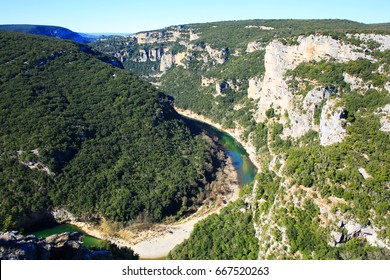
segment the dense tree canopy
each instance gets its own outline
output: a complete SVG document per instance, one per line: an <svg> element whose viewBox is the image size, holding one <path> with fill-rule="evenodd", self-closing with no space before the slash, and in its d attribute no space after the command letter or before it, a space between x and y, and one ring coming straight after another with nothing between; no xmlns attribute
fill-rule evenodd
<svg viewBox="0 0 390 280"><path fill-rule="evenodd" d="M0 32L0 39L0 198L0 228L4 230L13 227L20 216L54 207L63 207L78 215L86 217L93 214L113 220L124 222L134 219L141 214L158 222L168 215L174 215L183 207L182 198L197 196L212 171L212 158L208 144L199 136L194 135L174 111L169 98L130 73L115 66L120 66L119 62L94 51L81 44L49 38L5 32Z"/></svg>

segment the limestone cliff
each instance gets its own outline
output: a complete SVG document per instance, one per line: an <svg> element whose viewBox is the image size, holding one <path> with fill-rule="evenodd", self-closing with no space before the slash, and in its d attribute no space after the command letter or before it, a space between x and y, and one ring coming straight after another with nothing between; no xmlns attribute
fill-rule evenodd
<svg viewBox="0 0 390 280"><path fill-rule="evenodd" d="M174 57L171 52L167 54L164 53L161 58L160 71L163 72L167 70L172 67L172 66L174 62Z"/></svg>
<svg viewBox="0 0 390 280"><path fill-rule="evenodd" d="M288 77L285 76L286 71L293 69L303 62L326 60L333 59L340 62L345 62L362 58L373 59L370 55L363 51L360 47L342 42L334 39L328 36L316 35L312 35L305 37L298 37L296 45L285 45L279 40L274 40L266 46L265 60L265 73L261 83L255 82L255 78L249 81L248 97L258 99L258 109L256 115L257 121L263 122L265 118L265 114L268 109L272 107L279 113L288 112L290 121L289 128L284 130L284 135L296 138L300 137L311 129L319 130L312 122L313 116L313 110L306 111L301 110L299 104L304 103L305 108L312 107L315 103L310 104L310 99L303 100L301 96L294 95L288 84ZM343 133L337 134L343 131L340 126L340 120L334 120L332 127L335 137L330 137L326 143L331 144L343 140ZM375 38L382 43L381 48L385 49L389 48L390 36L380 36L376 37L367 35L365 38ZM362 81L358 79L354 79L349 75L345 73L345 81L351 84L352 89L362 85ZM327 127L327 131L325 134L329 135L329 122L322 118L325 115L321 115L321 122L328 124L319 128L319 129ZM337 114L327 111L333 115Z"/></svg>
<svg viewBox="0 0 390 280"><path fill-rule="evenodd" d="M321 116L320 127L320 143L323 145L330 145L336 142L341 142L346 135L346 131L343 127L343 119L346 119L343 116L344 109L340 106L336 105L341 101L337 99L328 100L322 110Z"/></svg>

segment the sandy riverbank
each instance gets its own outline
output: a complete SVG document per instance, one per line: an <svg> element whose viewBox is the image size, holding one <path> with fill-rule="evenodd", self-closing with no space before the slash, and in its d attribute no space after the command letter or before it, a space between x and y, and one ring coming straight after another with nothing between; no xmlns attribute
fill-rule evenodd
<svg viewBox="0 0 390 280"><path fill-rule="evenodd" d="M230 158L227 158L224 168L217 173L217 178L214 184L216 186L223 186L222 190L215 199L209 201L201 207L192 215L178 222L152 225L148 230L140 230L133 227L121 229L114 233L109 233L101 227L94 226L90 224L79 222L73 222L71 223L79 227L88 234L111 242L119 246L131 247L142 259L156 259L164 257L176 246L189 237L196 223L206 218L211 214L218 213L222 208L226 206L228 202L237 200L239 196L239 190L238 177Z"/></svg>
<svg viewBox="0 0 390 280"><path fill-rule="evenodd" d="M249 157L258 170L261 170L261 166L258 159L257 158L256 153L256 149L253 145L253 144L249 142L242 139L241 134L242 136L242 131L236 128L237 129L228 129L224 128L221 124L217 123L210 119L201 115L197 114L194 112L190 110L186 110L176 107L175 106L175 110L180 114L184 116L195 120L200 121L215 127L220 130L230 135L242 145L248 154Z"/></svg>

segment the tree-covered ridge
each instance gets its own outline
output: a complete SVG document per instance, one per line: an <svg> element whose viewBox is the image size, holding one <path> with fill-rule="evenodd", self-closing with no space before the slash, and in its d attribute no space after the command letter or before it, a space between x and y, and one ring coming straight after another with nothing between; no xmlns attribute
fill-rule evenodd
<svg viewBox="0 0 390 280"><path fill-rule="evenodd" d="M201 260L252 260L257 259L258 253L258 241L255 235L255 231L253 225L253 217L247 207L249 206L242 199L230 204L222 210L220 214L213 214L205 220L198 223L192 232L191 237L178 246L169 254L168 259Z"/></svg>
<svg viewBox="0 0 390 280"><path fill-rule="evenodd" d="M248 43L255 40L260 40L263 42L268 42L276 37L280 38L284 37L309 34L315 31L333 31L344 32L348 30L357 30L370 29L369 25L347 20L283 20L285 19L278 20L274 19L266 20L259 19L257 20L228 21L196 24L190 24L188 27L201 34L200 40L210 43L213 47L218 48L240 49L245 49ZM268 27L273 29L265 29Z"/></svg>
<svg viewBox="0 0 390 280"><path fill-rule="evenodd" d="M66 28L55 26L38 25L18 24L12 24L10 25L0 25L0 30L12 32L18 32L37 35L53 37L66 40L71 40L77 42L86 44L91 42L97 39L97 36L76 33Z"/></svg>
<svg viewBox="0 0 390 280"><path fill-rule="evenodd" d="M53 207L62 207L88 219L92 215L123 222L135 219L139 214L157 222L169 215L174 215L180 210L184 211L193 204L191 198L198 194L213 172L213 157L210 153L210 146L199 136L194 136L171 106L171 99L133 75L115 66L121 66L119 62L94 51L83 45L67 41L29 35L0 32L0 118L2 124L0 128L0 205L0 228L11 229L16 225L19 217L33 212L49 210Z"/></svg>

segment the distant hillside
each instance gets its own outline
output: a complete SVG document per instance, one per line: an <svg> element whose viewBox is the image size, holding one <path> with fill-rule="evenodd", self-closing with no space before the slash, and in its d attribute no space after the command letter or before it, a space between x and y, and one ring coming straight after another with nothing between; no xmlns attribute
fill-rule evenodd
<svg viewBox="0 0 390 280"><path fill-rule="evenodd" d="M21 25L15 24L17 25L0 25L0 30L30 34L47 36L62 39L71 40L77 42L86 44L92 42L98 38L98 36L93 36L85 34L80 34L65 28L56 26L34 25Z"/></svg>

